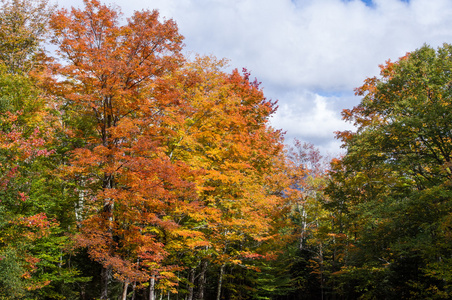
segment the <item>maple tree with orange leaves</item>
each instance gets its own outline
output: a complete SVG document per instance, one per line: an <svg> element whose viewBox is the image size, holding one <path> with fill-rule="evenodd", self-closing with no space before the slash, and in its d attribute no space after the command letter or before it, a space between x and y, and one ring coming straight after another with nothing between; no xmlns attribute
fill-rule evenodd
<svg viewBox="0 0 452 300"><path fill-rule="evenodd" d="M282 165L278 164L282 151L281 133L268 127L268 120L276 107L275 103L265 98L256 81L251 81L245 69L242 75L235 69L230 75L221 70L227 62L210 57L199 57L193 62L187 64L181 72L186 79L182 87L182 98L187 99L189 110L184 122L180 124L177 131L181 134L171 145L171 156L173 160L181 159L201 174L196 180L199 192L199 200L205 209L195 214L188 214L184 222L200 233L197 238L206 242L205 247L198 243L198 248L203 249L194 257L187 258L192 272L199 270L199 276L203 277L208 263L219 267L217 298L221 295L221 281L226 265L240 265L246 268L252 268L252 258L270 256L270 252L264 253L261 247L264 241L278 237L275 219L271 216L279 209L279 213L283 213L285 201L281 195L281 188L271 176L282 176ZM188 279L194 285L194 276ZM191 289L189 297L193 297Z"/></svg>
<svg viewBox="0 0 452 300"><path fill-rule="evenodd" d="M273 172L275 158L282 153L281 133L268 128L268 119L275 109L275 105L264 98L257 82L250 82L248 72L241 75L235 70L230 74L221 71L222 63L203 58L187 64L181 54L182 39L173 20L160 22L156 11L135 12L125 25L120 25L120 10L93 1L85 1L85 9L60 10L52 17L51 25L55 33L53 42L58 45L62 61L50 67L58 79L46 84L83 122L83 127L71 128L71 135L83 140L83 147L76 147L65 170L67 178L78 181L78 214L80 233L77 239L79 246L86 247L91 258L102 265L102 299L108 298L108 282L112 276L124 283L124 294L130 284L149 282L152 287L156 279L169 284L173 266L165 261L170 251L206 247L215 250L208 256L216 263L240 263L242 258L254 257L253 250L235 251L237 245L247 243L258 245L260 241L271 238L274 232L270 215L283 201L269 186L268 172ZM192 223L207 222L200 230Z"/></svg>
<svg viewBox="0 0 452 300"><path fill-rule="evenodd" d="M78 238L79 245L87 247L91 258L103 265L102 274L103 284L101 298L108 299L108 284L111 274L125 283L126 287L132 281L147 281L165 255L158 231L176 228L174 221L165 217L179 202L195 197L193 184L189 182L190 173L185 165L171 162L162 147L162 140L172 134L162 125L174 122L173 116L178 109L179 102L162 82L183 62L180 52L182 39L173 20L160 22L156 11L135 12L127 21L127 25L120 25L120 10L92 1L85 1L85 9L60 10L52 18L51 25L55 33L53 41L57 45L64 62L53 66L54 72L65 79L57 83L63 94L63 100L71 104L93 127L89 133L85 133L86 144L81 148L74 149L70 163L66 170L67 174L79 180L80 204L81 214L87 216L80 220L81 232ZM147 272L141 269L147 266L151 269Z"/></svg>

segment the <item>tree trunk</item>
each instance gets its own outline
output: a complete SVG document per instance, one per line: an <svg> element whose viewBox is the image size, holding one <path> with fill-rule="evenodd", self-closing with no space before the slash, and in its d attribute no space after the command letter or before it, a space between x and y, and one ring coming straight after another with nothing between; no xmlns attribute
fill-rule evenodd
<svg viewBox="0 0 452 300"><path fill-rule="evenodd" d="M189 293L188 298L187 300L193 300L194 293L194 289L195 273L196 268L191 268L189 273L188 282L189 283L188 288Z"/></svg>
<svg viewBox="0 0 452 300"><path fill-rule="evenodd" d="M319 253L320 263L319 267L320 277L320 284L321 296L321 300L324 300L324 279L323 272L324 274L323 265L323 257L322 244L320 244L319 247Z"/></svg>
<svg viewBox="0 0 452 300"><path fill-rule="evenodd" d="M133 283L133 291L131 300L135 300L136 292L136 283L137 285L136 279ZM140 260L138 259L137 259L137 272L139 269Z"/></svg>
<svg viewBox="0 0 452 300"><path fill-rule="evenodd" d="M133 289L132 296L131 300L135 300L136 294L136 281L134 281L132 289Z"/></svg>
<svg viewBox="0 0 452 300"><path fill-rule="evenodd" d="M302 228L300 236L300 240L299 249L302 250L303 250L304 245L304 241L306 237L307 227L307 212L303 203L302 208L300 208L300 204L298 203L297 202L297 206L302 222Z"/></svg>
<svg viewBox="0 0 452 300"><path fill-rule="evenodd" d="M127 299L127 292L129 284L129 283L127 280L124 284L124 288L122 296L122 298L120 299L125 300Z"/></svg>
<svg viewBox="0 0 452 300"><path fill-rule="evenodd" d="M109 282L111 274L111 269L109 268L102 268L101 273L101 295L100 299L102 300L106 300L109 299L108 296L108 292Z"/></svg>
<svg viewBox="0 0 452 300"><path fill-rule="evenodd" d="M197 300L204 300L204 292L206 281L206 273L208 264L207 260L206 260L202 262L201 266L201 270L199 280L199 289L198 293Z"/></svg>
<svg viewBox="0 0 452 300"><path fill-rule="evenodd" d="M221 296L222 282L224 272L225 264L222 264L220 268L220 272L218 281L217 294L216 300L220 300Z"/></svg>
<svg viewBox="0 0 452 300"><path fill-rule="evenodd" d="M108 289L109 283L111 276L111 267L104 267L101 272L101 286L102 284L101 298L99 299L104 300L108 299ZM109 219L108 226L106 229L107 232L111 241L113 240L113 234L111 225L113 213L113 204L109 201L105 199L103 210L107 215ZM113 188L113 177L110 175L104 175L103 186L104 189L108 189ZM111 252L111 243L108 251Z"/></svg>
<svg viewBox="0 0 452 300"><path fill-rule="evenodd" d="M149 292L149 300L155 300L155 275L152 275L151 279L150 277Z"/></svg>

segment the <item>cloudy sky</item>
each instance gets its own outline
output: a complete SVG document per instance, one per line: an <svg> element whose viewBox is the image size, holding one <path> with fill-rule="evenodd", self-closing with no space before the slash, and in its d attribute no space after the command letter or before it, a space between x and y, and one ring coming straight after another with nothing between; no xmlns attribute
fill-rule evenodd
<svg viewBox="0 0 452 300"><path fill-rule="evenodd" d="M295 138L313 143L325 153L339 154L339 142L334 139L334 131L350 129L352 125L342 122L340 113L343 108L350 108L359 103L360 99L354 96L353 89L361 85L365 78L378 75L378 65L389 59L396 60L407 52L415 50L425 44L435 47L452 42L452 0L446 0L100 0L106 3L114 3L120 7L126 17L135 10L158 9L162 17L174 19L178 24L180 33L185 36L186 53L212 54L219 58L229 58L231 68L247 68L262 84L266 97L278 101L280 108L272 120L272 126L286 131L286 142L290 143ZM59 6L81 6L82 0L58 0Z"/></svg>

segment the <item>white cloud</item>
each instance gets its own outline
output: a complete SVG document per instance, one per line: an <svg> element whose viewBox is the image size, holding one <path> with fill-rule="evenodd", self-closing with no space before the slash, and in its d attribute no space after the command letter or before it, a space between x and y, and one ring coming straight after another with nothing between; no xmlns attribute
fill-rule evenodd
<svg viewBox="0 0 452 300"><path fill-rule="evenodd" d="M153 3L160 7L162 14L172 16L180 25L181 32L187 37L186 42L190 49L231 59L233 65L250 67L261 79L278 85L291 87L298 86L324 90L333 89L338 90L351 89L361 82L365 76L376 74L378 64L389 58L395 59L427 42L437 45L443 42L445 38L452 36L452 20L451 15L452 3L439 0L414 0L410 3L394 0L375 0L372 8L360 1L320 0L315 1L299 0L294 2L287 0L271 1L255 0L200 0L196 1L160 0Z"/></svg>
<svg viewBox="0 0 452 300"><path fill-rule="evenodd" d="M295 94L286 96L291 98L293 102L287 103L282 103L279 107L278 113L271 120L272 126L276 128L284 128L287 132L286 141L290 143L295 138L312 143L332 152L336 153L340 152L340 143L334 140L334 131L352 130L352 125L342 121L340 111L331 109L331 103L339 99L335 96L326 97L304 90L306 91L299 91Z"/></svg>

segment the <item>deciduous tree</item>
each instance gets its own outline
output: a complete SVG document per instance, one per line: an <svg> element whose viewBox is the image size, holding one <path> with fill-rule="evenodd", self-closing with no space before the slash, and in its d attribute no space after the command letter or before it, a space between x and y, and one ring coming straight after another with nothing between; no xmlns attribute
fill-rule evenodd
<svg viewBox="0 0 452 300"><path fill-rule="evenodd" d="M222 288L222 278L228 265L236 265L253 267L252 259L264 256L260 250L263 243L277 237L277 215L284 211L284 200L281 196L282 187L276 184L273 176L282 175L280 162L282 153L281 133L268 127L268 119L276 108L275 104L264 97L257 81L251 81L246 71L241 75L236 69L230 74L223 72L225 62L211 57L199 57L192 63L187 64L183 70L181 93L183 99L187 99L187 115L176 131L180 134L170 142L170 156L174 160L182 160L200 173L196 180L199 190L199 199L205 208L200 215L186 214L185 222L201 233L207 243L204 250L198 253L198 262L192 261L193 265L199 267L201 272L205 272L207 264L218 267L217 298Z"/></svg>
<svg viewBox="0 0 452 300"><path fill-rule="evenodd" d="M77 180L80 199L79 208L82 215L81 234L78 239L79 245L87 247L91 258L105 266L102 273L103 285L101 298L108 298L107 288L111 270L115 277L126 284L135 281L146 281L158 271L159 263L165 256L164 244L165 232L178 227L172 218L166 218L167 212L195 197L194 190L189 180L190 172L184 165L169 160L162 142L172 135L169 124L178 120L175 114L181 104L164 82L182 62L181 49L182 37L178 34L176 25L171 19L160 23L157 11L136 11L122 26L119 9L87 0L84 9L59 10L50 23L55 33L54 40L65 63L54 67L57 75L66 79L57 83L61 92L62 100L92 128L82 133L78 127L73 129L78 134L84 135L85 146L74 150L67 172L73 180Z"/></svg>
<svg viewBox="0 0 452 300"><path fill-rule="evenodd" d="M47 0L2 0L0 3L0 60L7 68L8 72L27 72L39 61L39 57L43 51L42 44L45 40L48 28L48 21L55 7L49 4Z"/></svg>
<svg viewBox="0 0 452 300"><path fill-rule="evenodd" d="M445 44L436 50L426 45L394 62L389 61L382 65L380 77L366 79L364 85L356 90L357 94L363 97L361 103L351 110L343 110L344 119L356 123L357 132L341 132L337 135L343 140L347 153L333 177L330 194L336 204L343 203L343 210L352 222L347 229L348 238L355 238L354 249L349 249L348 264L342 269L348 281L355 281L356 290L369 297L385 298L400 297L450 297L449 275L439 268L437 277L434 270L441 264L449 264L442 259L450 254L449 230L444 227L450 217L450 181L451 173L449 167L451 149L451 92L450 88L452 64L451 56L452 46Z"/></svg>

